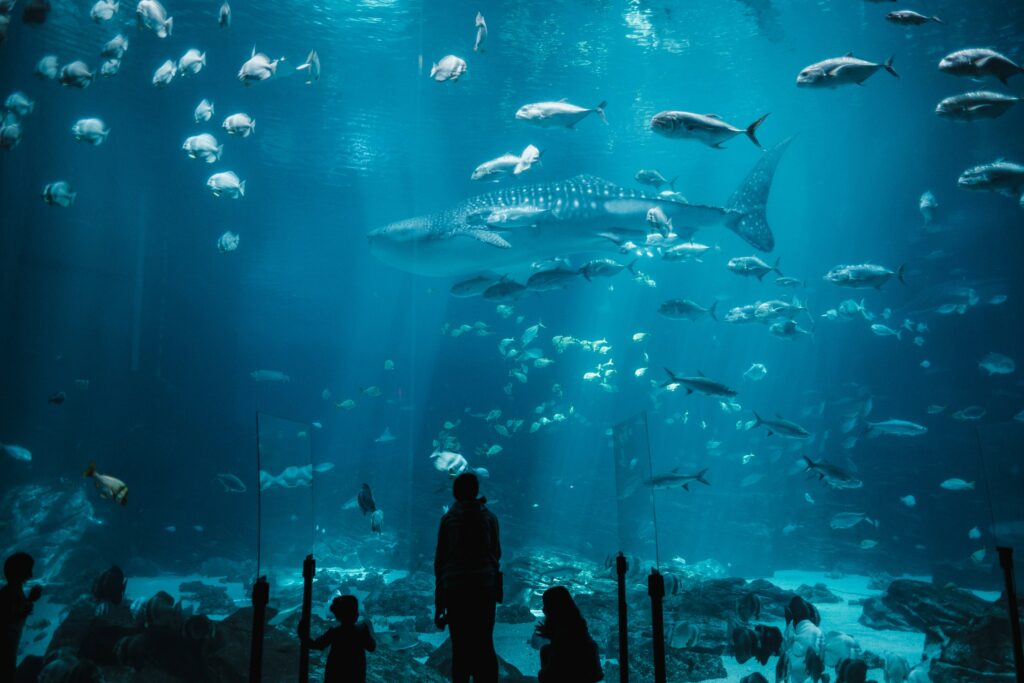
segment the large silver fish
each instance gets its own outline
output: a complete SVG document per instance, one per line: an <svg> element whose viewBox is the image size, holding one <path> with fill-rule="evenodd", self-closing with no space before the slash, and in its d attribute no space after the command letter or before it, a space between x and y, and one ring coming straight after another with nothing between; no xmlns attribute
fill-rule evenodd
<svg viewBox="0 0 1024 683"><path fill-rule="evenodd" d="M724 207L708 206L677 201L622 187L593 176L577 176L566 181L511 187L472 198L444 211L388 224L367 234L372 252L381 260L402 270L428 276L461 276L488 270L510 270L549 257L613 249L625 237L643 238L648 231L647 214L653 208L659 208L670 219L676 231L724 225L760 251L772 251L775 242L766 218L766 205L775 170L790 140L785 141L764 154ZM526 222L519 217L525 214L532 218Z"/></svg>

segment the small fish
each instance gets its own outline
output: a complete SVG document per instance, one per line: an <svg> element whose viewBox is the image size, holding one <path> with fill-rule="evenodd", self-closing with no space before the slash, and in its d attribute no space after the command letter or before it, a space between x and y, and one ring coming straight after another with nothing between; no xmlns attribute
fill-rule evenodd
<svg viewBox="0 0 1024 683"><path fill-rule="evenodd" d="M199 135L188 137L183 144L182 148L191 159L196 159L211 163L219 161L223 151L223 145L218 144L216 138L209 134L204 133Z"/></svg>
<svg viewBox="0 0 1024 683"><path fill-rule="evenodd" d="M1021 67L1008 58L996 51L988 48L969 48L956 51L944 57L940 62L938 67L940 71L956 76L974 78L989 76L995 77L1006 86L1010 77L1024 71Z"/></svg>
<svg viewBox="0 0 1024 683"><path fill-rule="evenodd" d="M455 82L466 72L467 68L466 62L459 57L450 54L441 58L439 61L432 64L430 74L430 78L438 82L450 81Z"/></svg>
<svg viewBox="0 0 1024 683"><path fill-rule="evenodd" d="M893 67L893 57L880 64L856 58L852 53L848 53L842 57L827 59L804 68L797 76L797 87L814 88L835 88L846 85L861 85L869 78L880 69L884 69L892 76L896 78L900 77Z"/></svg>
<svg viewBox="0 0 1024 683"><path fill-rule="evenodd" d="M683 111L662 111L653 116L650 123L651 130L663 136L674 139L693 139L716 149L724 149L723 144L743 132L756 147L763 147L755 135L757 130L767 117L768 113L762 116L744 129L733 127L716 114L699 114Z"/></svg>
<svg viewBox="0 0 1024 683"><path fill-rule="evenodd" d="M924 219L925 225L929 225L933 223L939 208L937 200L934 194L930 191L925 191L921 196L919 200L919 210Z"/></svg>
<svg viewBox="0 0 1024 683"><path fill-rule="evenodd" d="M904 268L902 264L895 272L876 264L861 264L836 266L825 275L824 279L839 286L853 288L872 288L879 289L894 276L903 284L906 284L904 277Z"/></svg>
<svg viewBox="0 0 1024 683"><path fill-rule="evenodd" d="M876 520L873 520L863 513L855 512L843 512L833 516L830 522L831 529L849 529L863 522L865 522L878 528L879 524Z"/></svg>
<svg viewBox="0 0 1024 683"><path fill-rule="evenodd" d="M59 70L59 58L55 55L45 55L36 64L34 72L37 77L47 80L56 80Z"/></svg>
<svg viewBox="0 0 1024 683"><path fill-rule="evenodd" d="M271 61L267 55L257 52L255 46L252 49L250 58L243 64L238 73L237 77L244 85L249 86L257 82L268 80L274 76L280 61L284 61L283 57Z"/></svg>
<svg viewBox="0 0 1024 683"><path fill-rule="evenodd" d="M105 43L101 51L101 56L105 58L112 59L121 60L128 49L129 45L129 40L120 33L106 43Z"/></svg>
<svg viewBox="0 0 1024 683"><path fill-rule="evenodd" d="M0 446L9 457L17 461L24 462L28 462L32 461L32 455L29 450L21 446L11 444L5 445L0 443Z"/></svg>
<svg viewBox="0 0 1024 683"><path fill-rule="evenodd" d="M94 479L96 488L100 490L100 494L102 498L110 500L123 506L126 506L128 502L128 486L122 481L112 476L98 473L94 463L90 463L89 467L82 473L86 478L91 477Z"/></svg>
<svg viewBox="0 0 1024 683"><path fill-rule="evenodd" d="M979 406L969 406L957 411L952 416L953 418L962 421L977 421L984 417L988 413L985 409Z"/></svg>
<svg viewBox="0 0 1024 683"><path fill-rule="evenodd" d="M982 119L993 119L1001 117L1017 104L1021 102L1022 98L992 91L973 91L945 98L937 104L935 111L936 115L952 121L971 122Z"/></svg>
<svg viewBox="0 0 1024 683"><path fill-rule="evenodd" d="M240 180L234 172L228 171L218 173L211 175L206 184L215 197L225 197L234 199L238 199L245 196L246 181Z"/></svg>
<svg viewBox="0 0 1024 683"><path fill-rule="evenodd" d="M912 508L916 506L916 498L912 495L907 495L899 498L900 501L908 508Z"/></svg>
<svg viewBox="0 0 1024 683"><path fill-rule="evenodd" d="M987 372L990 376L998 374L1002 375L1015 373L1016 365L1013 359L1005 355L993 352L990 352L983 357L979 364L979 368Z"/></svg>
<svg viewBox="0 0 1024 683"><path fill-rule="evenodd" d="M753 381L759 381L767 375L767 370L766 366L760 363L753 363L743 374L743 376Z"/></svg>
<svg viewBox="0 0 1024 683"><path fill-rule="evenodd" d="M42 193L43 200L48 204L66 208L72 205L77 197L77 193L72 190L70 185L64 181L56 181L45 186Z"/></svg>
<svg viewBox="0 0 1024 683"><path fill-rule="evenodd" d="M27 97L24 93L17 91L10 94L4 102L4 109L12 114L19 119L24 118L33 112L34 108L34 102Z"/></svg>
<svg viewBox="0 0 1024 683"><path fill-rule="evenodd" d="M770 266L757 256L748 256L746 257L735 257L729 260L726 267L732 272L738 275L755 277L760 281L768 272L774 272L780 276L784 275L779 269L779 265L780 259L777 258L774 265Z"/></svg>
<svg viewBox="0 0 1024 683"><path fill-rule="evenodd" d="M638 183L659 189L666 184L674 190L674 185L677 178L670 180L666 179L657 169L641 169L635 174L634 178Z"/></svg>
<svg viewBox="0 0 1024 683"><path fill-rule="evenodd" d="M386 427L384 431L381 435L374 439L374 443L387 443L396 440L396 437L391 433L389 428Z"/></svg>
<svg viewBox="0 0 1024 683"><path fill-rule="evenodd" d="M372 385L367 387L359 387L359 393L366 396L373 397L378 397L382 395L382 391L377 385Z"/></svg>
<svg viewBox="0 0 1024 683"><path fill-rule="evenodd" d="M203 99L196 108L194 112L194 118L196 123L207 122L211 120L215 112L213 103L206 99Z"/></svg>
<svg viewBox="0 0 1024 683"><path fill-rule="evenodd" d="M247 113L236 113L225 118L221 127L231 135L238 135L243 138L248 138L255 130L255 122Z"/></svg>
<svg viewBox="0 0 1024 683"><path fill-rule="evenodd" d="M121 60L112 58L113 59L108 59L101 63L99 70L100 75L106 78L112 77L118 73L122 64Z"/></svg>
<svg viewBox="0 0 1024 683"><path fill-rule="evenodd" d="M219 8L218 17L218 24L220 28L229 28L231 21L231 8L227 0L225 0Z"/></svg>
<svg viewBox="0 0 1024 683"><path fill-rule="evenodd" d="M889 336L894 336L899 340L901 340L902 329L895 330L883 324L877 323L871 325L871 330L875 335L884 337Z"/></svg>
<svg viewBox="0 0 1024 683"><path fill-rule="evenodd" d="M968 534L968 538L972 540L976 540L981 538L981 533L979 528L976 526L969 530Z"/></svg>
<svg viewBox="0 0 1024 683"><path fill-rule="evenodd" d="M82 89L86 88L91 84L95 77L93 73L89 71L88 66L83 62L79 60L75 60L61 68L58 78L58 81L64 86Z"/></svg>
<svg viewBox="0 0 1024 683"><path fill-rule="evenodd" d="M238 249L240 242L240 236L237 234L230 231L227 231L218 238L217 245L218 251L223 254L232 252Z"/></svg>
<svg viewBox="0 0 1024 683"><path fill-rule="evenodd" d="M940 484L941 488L952 491L974 490L975 486L975 482L968 482L962 479L956 478L952 478L944 481Z"/></svg>
<svg viewBox="0 0 1024 683"><path fill-rule="evenodd" d="M484 44L488 36L488 28L484 16L479 11L475 18L476 36L473 49L475 53L484 53Z"/></svg>
<svg viewBox="0 0 1024 683"><path fill-rule="evenodd" d="M900 25L921 25L930 21L940 24L945 23L936 16L926 16L911 10L899 10L891 12L886 15L886 20L892 23Z"/></svg>
<svg viewBox="0 0 1024 683"><path fill-rule="evenodd" d="M306 78L305 85L311 85L320 79L321 71L321 66L318 54L314 49L307 56L306 62L296 68L296 71L305 71Z"/></svg>
<svg viewBox="0 0 1024 683"><path fill-rule="evenodd" d="M206 53L202 53L195 48L191 48L180 58L177 64L178 74L182 76L195 75L199 73L206 65Z"/></svg>
<svg viewBox="0 0 1024 683"><path fill-rule="evenodd" d="M351 399L347 399L335 404L336 408L346 410L351 410L356 407L356 402Z"/></svg>
<svg viewBox="0 0 1024 683"><path fill-rule="evenodd" d="M154 73L152 80L152 84L158 88L164 88L172 82L177 72L176 64L171 60L166 60Z"/></svg>
<svg viewBox="0 0 1024 683"><path fill-rule="evenodd" d="M863 539L859 544L859 548L866 550L870 550L878 545L878 541L869 539Z"/></svg>
<svg viewBox="0 0 1024 683"><path fill-rule="evenodd" d="M984 561L986 554L986 550L983 548L973 552L970 556L971 560L976 564L979 564Z"/></svg>
<svg viewBox="0 0 1024 683"><path fill-rule="evenodd" d="M48 402L53 405L62 405L66 400L66 392L60 391L53 394L48 398Z"/></svg>
<svg viewBox="0 0 1024 683"><path fill-rule="evenodd" d="M550 101L534 103L524 105L516 111L515 119L543 127L563 127L571 129L590 114L596 114L606 124L605 107L607 103L603 101L594 108L585 108L570 103L565 99L555 102Z"/></svg>
<svg viewBox="0 0 1024 683"><path fill-rule="evenodd" d="M136 9L137 22L140 28L144 27L148 28L156 34L159 38L163 39L171 36L173 27L173 18L168 16L166 10L158 0L140 0Z"/></svg>
<svg viewBox="0 0 1024 683"><path fill-rule="evenodd" d="M384 515L382 510L378 509L371 514L370 524L371 522L371 533L382 534L383 532L383 523Z"/></svg>

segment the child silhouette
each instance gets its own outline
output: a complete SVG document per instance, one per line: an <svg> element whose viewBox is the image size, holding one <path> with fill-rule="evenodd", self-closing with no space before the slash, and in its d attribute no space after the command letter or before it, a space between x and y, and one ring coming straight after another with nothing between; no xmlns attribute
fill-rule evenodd
<svg viewBox="0 0 1024 683"><path fill-rule="evenodd" d="M365 652L373 652L377 647L369 621L358 621L358 599L350 594L334 598L329 609L341 624L332 628L315 640L309 640L309 624L305 622L299 624L299 635L312 649L319 650L330 648L325 671L324 683L366 683L366 663Z"/></svg>
<svg viewBox="0 0 1024 683"><path fill-rule="evenodd" d="M6 559L3 567L6 584L0 591L0 680L13 682L16 671L18 649L25 621L32 612L34 604L40 598L42 590L38 585L33 587L26 597L23 588L24 584L33 577L34 559L26 553L15 553Z"/></svg>

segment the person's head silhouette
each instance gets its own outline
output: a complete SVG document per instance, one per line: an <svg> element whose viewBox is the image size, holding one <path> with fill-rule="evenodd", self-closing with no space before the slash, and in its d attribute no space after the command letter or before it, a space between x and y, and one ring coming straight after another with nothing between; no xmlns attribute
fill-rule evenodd
<svg viewBox="0 0 1024 683"><path fill-rule="evenodd" d="M546 590L542 597L542 608L545 618L543 623L538 630L542 635L550 639L575 635L586 634L588 630L587 625L571 595L567 588L559 584Z"/></svg>
<svg viewBox="0 0 1024 683"><path fill-rule="evenodd" d="M29 554L22 552L18 552L8 557L4 564L4 575L7 582L13 585L20 585L25 583L32 578L34 566L34 560Z"/></svg>
<svg viewBox="0 0 1024 683"><path fill-rule="evenodd" d="M358 601L356 597L352 595L342 595L334 599L331 604L330 609L331 613L335 616L342 625L353 625L358 619Z"/></svg>
<svg viewBox="0 0 1024 683"><path fill-rule="evenodd" d="M467 502L475 500L479 492L479 481L476 475L470 472L466 472L456 477L453 483L453 495L456 500L462 502Z"/></svg>

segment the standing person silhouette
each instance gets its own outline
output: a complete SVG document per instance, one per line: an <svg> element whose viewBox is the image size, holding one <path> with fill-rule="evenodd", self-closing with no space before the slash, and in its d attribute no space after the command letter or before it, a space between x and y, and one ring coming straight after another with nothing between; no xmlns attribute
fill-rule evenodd
<svg viewBox="0 0 1024 683"><path fill-rule="evenodd" d="M486 498L478 498L479 481L475 474L466 471L453 481L454 503L441 519L435 556L435 623L440 630L448 626L452 644L452 683L496 683L498 679L498 661L493 642L496 604L501 601L502 581L499 565L501 555L498 520L485 506Z"/></svg>
<svg viewBox="0 0 1024 683"><path fill-rule="evenodd" d="M32 613L34 604L40 598L42 591L40 586L34 586L26 597L22 587L33 577L34 559L26 553L20 552L7 557L3 567L6 584L0 591L0 681L13 681L16 673L18 649L26 619Z"/></svg>
<svg viewBox="0 0 1024 683"><path fill-rule="evenodd" d="M375 652L376 644L369 621L359 621L359 610L357 597L350 595L342 595L333 599L329 609L341 625L330 629L314 641L309 638L310 623L304 621L299 623L299 636L314 650L330 649L325 670L324 683L366 683L366 652Z"/></svg>

